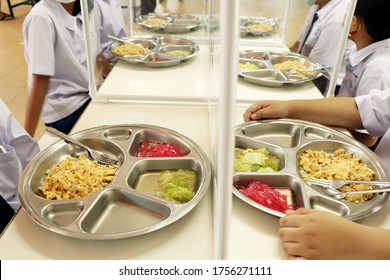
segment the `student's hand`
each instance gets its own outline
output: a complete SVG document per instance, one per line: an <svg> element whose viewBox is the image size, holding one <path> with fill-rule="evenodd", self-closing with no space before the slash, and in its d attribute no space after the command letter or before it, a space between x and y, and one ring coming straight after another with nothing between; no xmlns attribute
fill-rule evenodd
<svg viewBox="0 0 390 280"><path fill-rule="evenodd" d="M246 111L243 116L244 117L244 121L247 122L251 120L256 120L268 118L283 118L287 117L289 108L288 103L289 102L283 101L274 101L270 100L272 101L260 101L255 103L249 107Z"/></svg>
<svg viewBox="0 0 390 280"><path fill-rule="evenodd" d="M358 249L364 244L365 228L346 219L328 212L317 211L310 209L301 208L295 211L287 211L286 216L280 219L280 223L279 236L282 242L283 248L288 255L288 259L357 259L365 257L358 254L364 253Z"/></svg>
<svg viewBox="0 0 390 280"><path fill-rule="evenodd" d="M296 41L293 45L289 47L290 51L293 52L297 52L298 50L298 49L300 42L298 41Z"/></svg>

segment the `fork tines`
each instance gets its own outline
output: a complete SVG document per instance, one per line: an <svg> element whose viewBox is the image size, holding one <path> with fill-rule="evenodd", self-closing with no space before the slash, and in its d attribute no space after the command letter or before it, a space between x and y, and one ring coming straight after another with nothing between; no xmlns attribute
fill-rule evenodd
<svg viewBox="0 0 390 280"><path fill-rule="evenodd" d="M314 178L310 178L308 181L310 185L313 184L324 186L328 186L330 185L330 181L329 180Z"/></svg>

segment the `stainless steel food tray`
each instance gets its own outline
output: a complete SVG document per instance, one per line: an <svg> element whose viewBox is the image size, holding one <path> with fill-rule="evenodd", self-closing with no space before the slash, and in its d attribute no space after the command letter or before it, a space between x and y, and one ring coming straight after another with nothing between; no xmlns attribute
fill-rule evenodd
<svg viewBox="0 0 390 280"><path fill-rule="evenodd" d="M133 37L121 38L129 43L142 45L142 46L151 50L150 53L139 55L120 55L114 52L115 47L126 44L118 41L111 44L110 49L112 54L122 60L136 64L142 64L148 67L160 68L175 66L196 56L199 51L199 46L194 41L187 39L167 35L163 36L155 36ZM174 55L167 53L171 51L182 51L189 52L189 56ZM155 58L160 58L167 59L167 61L154 61Z"/></svg>
<svg viewBox="0 0 390 280"><path fill-rule="evenodd" d="M325 67L319 63L305 56L295 53L282 53L263 51L247 50L239 53L239 63L251 63L256 65L260 68L257 70L238 70L238 74L245 80L250 83L263 86L272 87L280 87L286 84L301 84L315 79L323 75ZM297 61L314 70L314 75L309 76L305 76L298 72L292 71L280 71L274 68L274 64L290 61ZM263 57L263 59L257 59L253 57Z"/></svg>
<svg viewBox="0 0 390 280"><path fill-rule="evenodd" d="M165 14L159 14L151 13L147 15L142 15L136 18L136 22L141 26L146 29L155 32L177 34L189 32L194 31L198 29L204 25L204 21L199 17L191 15L173 13ZM166 22L163 24L151 24L147 23L148 20L152 20L154 19L160 19Z"/></svg>
<svg viewBox="0 0 390 280"><path fill-rule="evenodd" d="M45 171L57 164L69 155L77 156L81 154L85 154L85 150L61 141L58 141L40 153L29 163L21 177L18 190L22 206L33 220L41 226L56 233L76 238L101 240L110 239L118 239L142 235L165 227L184 216L200 202L208 189L211 179L211 168L208 158L198 145L186 137L174 131L161 127L149 125L114 125L93 128L79 132L73 135L76 139L95 149L113 154L119 159L120 165L115 178L108 186L101 191L81 198L69 200L49 200L39 194L38 188L45 176ZM198 182L194 197L188 203L176 203L139 191L138 188L147 188L151 179L155 179L164 170L192 169L197 175ZM135 157L138 147L144 140L167 143L176 144L185 156L180 157L156 158Z"/></svg>
<svg viewBox="0 0 390 280"><path fill-rule="evenodd" d="M268 18L240 18L240 33L241 37L256 36L267 36L274 33L279 29L278 18L266 19ZM257 24L265 24L269 25L273 29L267 30L257 30L249 28L248 26L252 25L256 25Z"/></svg>
<svg viewBox="0 0 390 280"><path fill-rule="evenodd" d="M235 144L237 148L245 149L250 146L256 148L267 147L270 152L281 159L281 170L273 173L233 173L233 185L241 184L245 185L251 181L258 180L272 187L287 187L293 191L297 207L304 207L327 211L337 214L351 220L357 220L368 216L379 210L388 199L389 193L379 194L369 201L358 203L345 202L325 194L320 189L310 187L301 177L298 170L298 159L306 149L321 150L331 153L340 148L345 148L348 152L352 152L362 158L365 163L375 171L375 180L389 180L389 175L377 156L365 146L344 133L318 124L304 121L285 119L279 120L268 120L244 123L237 126L235 131L236 137ZM240 199L256 208L273 215L281 217L284 213L273 210L255 202L233 187L233 193Z"/></svg>

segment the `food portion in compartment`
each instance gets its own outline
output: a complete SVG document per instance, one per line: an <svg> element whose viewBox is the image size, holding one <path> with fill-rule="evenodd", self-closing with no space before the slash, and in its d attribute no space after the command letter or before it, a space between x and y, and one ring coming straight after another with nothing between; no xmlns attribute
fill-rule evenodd
<svg viewBox="0 0 390 280"><path fill-rule="evenodd" d="M254 55L256 56L251 56L247 57L248 59L259 60L265 60L265 57L263 56L258 56Z"/></svg>
<svg viewBox="0 0 390 280"><path fill-rule="evenodd" d="M123 44L118 46L117 46L112 50L115 54L123 56L132 55L143 55L151 52L151 50L145 47L140 44Z"/></svg>
<svg viewBox="0 0 390 280"><path fill-rule="evenodd" d="M351 180L370 181L374 179L375 172L364 163L362 158L342 148L337 150L333 154L320 150L316 151L310 149L303 152L299 159L299 172L303 180L307 181L312 178L332 180ZM375 194L360 194L348 195L343 199L348 202L363 202L372 199ZM373 185L355 184L350 184L338 189L343 192L351 192L361 190L373 189Z"/></svg>
<svg viewBox="0 0 390 280"><path fill-rule="evenodd" d="M264 32L268 31L272 31L274 28L275 27L271 24L267 23L253 23L249 24L245 27L248 28L250 30Z"/></svg>
<svg viewBox="0 0 390 280"><path fill-rule="evenodd" d="M235 153L234 166L234 172L274 172L280 170L280 159L276 156L271 154L266 147L257 149L254 149L249 147L244 150L236 149Z"/></svg>
<svg viewBox="0 0 390 280"><path fill-rule="evenodd" d="M150 25L163 25L167 23L167 21L163 19L159 18L149 18L145 20L144 19L143 24Z"/></svg>
<svg viewBox="0 0 390 280"><path fill-rule="evenodd" d="M185 156L185 154L181 152L178 146L174 144L162 143L152 142L145 140L140 145L137 151L137 157L176 157Z"/></svg>
<svg viewBox="0 0 390 280"><path fill-rule="evenodd" d="M58 164L45 172L45 177L42 183L38 188L42 193L45 198L55 200L66 200L83 197L100 191L113 181L118 167L117 165L104 165L90 159L85 155L77 157L68 156Z"/></svg>
<svg viewBox="0 0 390 280"><path fill-rule="evenodd" d="M239 58L242 59L260 60L262 61L265 60L269 60L270 56L270 55L268 52L264 51L248 50L244 50L246 51L241 51L239 54Z"/></svg>
<svg viewBox="0 0 390 280"><path fill-rule="evenodd" d="M299 75L308 77L313 76L317 74L316 71L315 71L298 61L294 60L286 60L286 61L274 64L274 68L280 71L289 72Z"/></svg>
<svg viewBox="0 0 390 280"><path fill-rule="evenodd" d="M179 203L184 203L190 201L194 196L197 188L198 180L198 176L195 171L187 169L174 169L176 170L154 171L150 171L140 174L133 188L140 192L146 193L167 200Z"/></svg>
<svg viewBox="0 0 390 280"><path fill-rule="evenodd" d="M293 198L293 193L290 188L276 187L274 188L260 181L254 181L246 185L237 185L236 188L242 193L249 198L258 203L271 209L282 212L286 212L288 210L293 210L297 208Z"/></svg>
<svg viewBox="0 0 390 280"><path fill-rule="evenodd" d="M182 33L194 30L198 28L202 25L202 20L198 17L189 15L172 13L166 14L154 14L144 15L137 17L136 22L141 26L145 28L165 33Z"/></svg>
<svg viewBox="0 0 390 280"><path fill-rule="evenodd" d="M182 57L186 57L191 55L191 52L190 51L176 50L171 50L173 51L169 51L165 53L169 54Z"/></svg>
<svg viewBox="0 0 390 280"><path fill-rule="evenodd" d="M190 201L194 197L197 184L197 174L192 170L186 170L180 169L176 171L168 170L163 172L158 179L157 183L159 188L163 191L163 197L164 199L176 202L183 203Z"/></svg>
<svg viewBox="0 0 390 280"><path fill-rule="evenodd" d="M153 62L165 62L169 61L169 59L160 57L155 57L150 60Z"/></svg>
<svg viewBox="0 0 390 280"><path fill-rule="evenodd" d="M239 63L239 69L240 71L249 70L257 70L262 69L261 67L253 63L249 62L244 62L246 63Z"/></svg>
<svg viewBox="0 0 390 280"><path fill-rule="evenodd" d="M277 18L272 19L260 18L241 18L240 21L240 26L241 36L266 36L271 34L276 31L279 27L277 23Z"/></svg>

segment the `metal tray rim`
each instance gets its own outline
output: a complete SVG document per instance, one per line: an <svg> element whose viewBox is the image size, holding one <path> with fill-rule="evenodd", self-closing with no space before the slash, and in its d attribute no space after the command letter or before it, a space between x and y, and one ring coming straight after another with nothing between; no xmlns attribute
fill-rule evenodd
<svg viewBox="0 0 390 280"><path fill-rule="evenodd" d="M177 204L167 201L164 203L170 206L172 213L169 217L156 224L145 228L124 232L105 234L99 234L86 232L81 229L81 225L78 225L76 231L72 225L62 227L51 223L42 217L42 213L36 213L34 206L30 204L31 195L36 195L32 193L30 186L25 184L29 179L30 173L37 164L52 152L67 144L63 140L59 140L47 147L31 160L24 170L21 177L18 188L18 192L21 203L30 218L39 225L53 232L67 236L81 239L100 240L119 239L137 236L158 230L176 221L191 211L201 200L207 192L212 179L212 171L211 164L207 156L199 145L184 135L170 129L158 126L143 124L119 124L115 125L106 125L90 128L76 133L71 136L78 138L93 132L102 132L108 129L128 129L133 128L134 131L143 130L163 131L170 134L178 138L184 142L191 148L193 152L190 157L196 158L201 166L203 181L200 188L191 201L184 204ZM80 199L69 200L70 204L84 201L88 204L93 195L96 199L103 193L110 189L109 186L98 193L93 194ZM126 145L121 144L127 152L134 139L129 139ZM52 204L48 200L44 206L38 205L36 207L44 209L44 207ZM64 203L68 202L61 201L60 203Z"/></svg>
<svg viewBox="0 0 390 280"><path fill-rule="evenodd" d="M290 124L302 126L318 128L329 132L338 137L338 139L314 139L305 143L300 144L296 147L291 147L289 148L283 147L287 152L295 153L303 147L317 141L325 141L345 143L352 146L372 158L373 162L377 167L382 179L388 180L390 176L389 172L385 169L378 156L369 149L363 144L354 139L350 136L334 128L307 121L291 119L273 119L269 120L253 121L237 125L235 129L235 135L252 139L252 138L242 133L244 129L251 126L255 126L264 123L271 123ZM390 193L381 194L378 202L370 207L366 211L354 213L352 212L343 217L350 220L357 220L362 219L376 212L385 204L389 197ZM304 201L308 204L304 207L309 207L308 202L311 196L316 195L324 197L331 200L339 201L318 192L309 187L300 177L297 170L293 172L287 170L280 173L285 174L298 178L301 182L304 189L308 191L308 195L304 197ZM253 201L253 202L248 198L242 194L232 185L234 195L256 208L272 215L280 217L285 214L268 208ZM358 208L357 203L341 202L347 205L348 210ZM295 163L290 163L291 165L295 165ZM260 143L263 142L259 140Z"/></svg>

